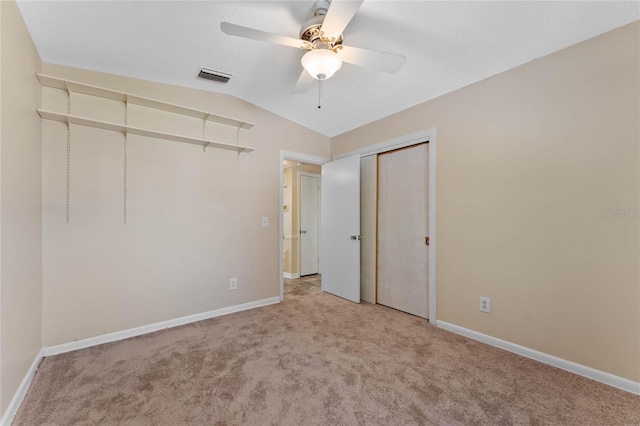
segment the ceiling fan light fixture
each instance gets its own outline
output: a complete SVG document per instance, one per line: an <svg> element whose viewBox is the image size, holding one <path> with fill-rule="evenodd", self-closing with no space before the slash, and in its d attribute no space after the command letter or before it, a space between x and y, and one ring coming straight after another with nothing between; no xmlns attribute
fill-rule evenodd
<svg viewBox="0 0 640 426"><path fill-rule="evenodd" d="M342 65L342 59L338 54L328 49L315 49L306 53L302 58L301 62L305 70L314 78L320 80L325 80L334 75L334 73L340 69Z"/></svg>

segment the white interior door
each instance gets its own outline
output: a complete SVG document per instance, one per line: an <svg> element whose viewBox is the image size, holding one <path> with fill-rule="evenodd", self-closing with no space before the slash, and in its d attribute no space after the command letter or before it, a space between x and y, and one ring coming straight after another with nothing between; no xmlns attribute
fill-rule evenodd
<svg viewBox="0 0 640 426"><path fill-rule="evenodd" d="M429 318L428 306L429 282L428 278L429 252L425 239L428 235L429 214L429 201L428 144L424 143L416 146L378 155L378 244L377 303L425 318Z"/></svg>
<svg viewBox="0 0 640 426"><path fill-rule="evenodd" d="M321 215L322 231L322 286L325 291L357 303L360 303L360 243L359 239L360 229L360 155L355 155L326 163L322 167Z"/></svg>
<svg viewBox="0 0 640 426"><path fill-rule="evenodd" d="M300 276L317 274L319 265L319 212L320 182L319 177L308 175L300 175Z"/></svg>

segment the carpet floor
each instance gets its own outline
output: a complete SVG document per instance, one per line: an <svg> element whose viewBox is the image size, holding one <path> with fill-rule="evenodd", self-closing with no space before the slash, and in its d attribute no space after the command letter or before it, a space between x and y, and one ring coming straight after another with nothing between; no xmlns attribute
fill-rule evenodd
<svg viewBox="0 0 640 426"><path fill-rule="evenodd" d="M353 303L321 292L271 305L43 359L13 425L78 425L101 424L144 425L469 425L640 425L640 397L596 382L439 329L418 318L378 305Z"/></svg>

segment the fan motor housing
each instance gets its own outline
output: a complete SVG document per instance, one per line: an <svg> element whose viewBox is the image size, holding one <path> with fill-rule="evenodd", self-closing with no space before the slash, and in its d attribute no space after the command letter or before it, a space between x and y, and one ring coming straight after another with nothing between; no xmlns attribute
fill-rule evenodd
<svg viewBox="0 0 640 426"><path fill-rule="evenodd" d="M314 16L312 17L304 23L300 32L300 38L312 44L316 48L327 48L332 49L336 46L342 44L343 36L339 35L335 40L329 39L320 31L330 5L330 0L319 0L315 3L312 11Z"/></svg>
<svg viewBox="0 0 640 426"><path fill-rule="evenodd" d="M332 48L338 45L342 44L343 36L339 35L336 40L329 40L323 37L323 35L321 32L322 22L325 16L317 16L311 20L306 22L300 35L300 39L310 42L315 48L317 43L328 45ZM317 21L316 17L317 18L321 18L319 23L312 21Z"/></svg>

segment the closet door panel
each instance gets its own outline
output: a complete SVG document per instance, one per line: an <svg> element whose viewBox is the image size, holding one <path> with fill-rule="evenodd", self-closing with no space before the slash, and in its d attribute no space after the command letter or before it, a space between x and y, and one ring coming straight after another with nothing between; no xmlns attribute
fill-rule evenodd
<svg viewBox="0 0 640 426"><path fill-rule="evenodd" d="M428 264L429 254L425 239L428 235L428 187L428 143L378 155L378 198L377 303L428 319Z"/></svg>

